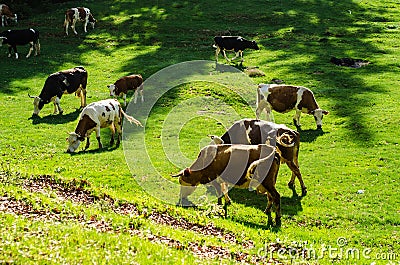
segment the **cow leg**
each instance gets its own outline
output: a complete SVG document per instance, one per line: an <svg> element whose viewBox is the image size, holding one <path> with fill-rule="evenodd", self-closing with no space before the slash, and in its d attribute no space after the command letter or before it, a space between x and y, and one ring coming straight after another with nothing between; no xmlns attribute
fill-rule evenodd
<svg viewBox="0 0 400 265"><path fill-rule="evenodd" d="M217 45L216 49L215 58L217 64L218 62L218 56L221 50Z"/></svg>
<svg viewBox="0 0 400 265"><path fill-rule="evenodd" d="M113 146L114 143L115 129L114 123L113 122L110 126L111 133L110 146Z"/></svg>
<svg viewBox="0 0 400 265"><path fill-rule="evenodd" d="M39 40L36 41L38 42L34 44L35 54L34 53L35 56L40 55L40 45Z"/></svg>
<svg viewBox="0 0 400 265"><path fill-rule="evenodd" d="M305 196L307 193L307 189L303 181L301 173L298 166L298 162L296 160L296 164L295 162L288 162L286 163L292 172L292 176L291 179L288 184L289 188L293 190L295 189L295 177L297 176L298 179L300 183L302 190L302 196Z"/></svg>
<svg viewBox="0 0 400 265"><path fill-rule="evenodd" d="M30 45L28 55L27 53L26 58L29 58L34 48L34 46L33 42L30 42L29 45Z"/></svg>
<svg viewBox="0 0 400 265"><path fill-rule="evenodd" d="M280 199L280 195L277 191L275 187L276 186L274 186L267 188L268 192L267 193L268 201L268 205L265 211L269 216L272 204L274 204L275 208L275 215L276 213L275 220L276 226L280 226L281 224L281 218Z"/></svg>
<svg viewBox="0 0 400 265"><path fill-rule="evenodd" d="M85 88L84 90L82 87L80 94L81 100L81 108L84 108L86 105L86 96L87 92Z"/></svg>
<svg viewBox="0 0 400 265"><path fill-rule="evenodd" d="M60 105L60 98L56 96L54 102L54 103L58 109L59 113L62 114L63 112L63 110ZM54 114L55 114L58 112L55 110Z"/></svg>
<svg viewBox="0 0 400 265"><path fill-rule="evenodd" d="M235 56L230 60L232 61L239 57L239 56L241 52L242 51L239 51L235 53Z"/></svg>
<svg viewBox="0 0 400 265"><path fill-rule="evenodd" d="M96 138L98 142L99 149L102 149L103 148L100 138L100 125L98 125L95 130L96 130Z"/></svg>
<svg viewBox="0 0 400 265"><path fill-rule="evenodd" d="M123 94L124 104L125 108L127 104L126 101L126 94ZM136 93L136 92L135 91L135 93ZM136 98L135 97L135 99L136 99ZM135 102L136 104L136 101Z"/></svg>
<svg viewBox="0 0 400 265"><path fill-rule="evenodd" d="M225 50L222 50L223 54L225 59L229 62L231 61L227 56Z"/></svg>
<svg viewBox="0 0 400 265"><path fill-rule="evenodd" d="M139 91L141 96L141 102L144 102L144 95L143 84L139 87Z"/></svg>
<svg viewBox="0 0 400 265"><path fill-rule="evenodd" d="M244 61L243 56L243 51L240 51L241 62L243 62Z"/></svg>
<svg viewBox="0 0 400 265"><path fill-rule="evenodd" d="M8 48L9 54L8 52L8 57L11 57L11 53L13 49L12 45L11 47L10 45ZM18 59L18 55L16 55L16 59ZM14 51L14 53L16 49L15 47Z"/></svg>
<svg viewBox="0 0 400 265"><path fill-rule="evenodd" d="M216 181L213 181L212 184L215 189L216 189L216 193L218 198L218 205L222 205L222 197L223 195L225 199L225 203L230 204L231 202L230 197L229 199L228 193L227 184L224 182L221 183Z"/></svg>
<svg viewBox="0 0 400 265"><path fill-rule="evenodd" d="M297 110L297 108L293 119L294 124L297 128L301 127L300 120L301 110Z"/></svg>
<svg viewBox="0 0 400 265"><path fill-rule="evenodd" d="M134 102L136 105L137 101L138 93L138 88L137 88L134 93Z"/></svg>
<svg viewBox="0 0 400 265"><path fill-rule="evenodd" d="M75 29L76 21L75 19L74 19L71 25L71 29L72 28L75 35L77 35L76 28Z"/></svg>
<svg viewBox="0 0 400 265"><path fill-rule="evenodd" d="M116 131L118 134L116 145L116 147L119 147L120 143L122 139L122 119L121 117L117 123L114 123Z"/></svg>
<svg viewBox="0 0 400 265"><path fill-rule="evenodd" d="M86 143L84 151L85 150L87 150L89 148L90 144L90 142L89 138L90 138L88 135Z"/></svg>
<svg viewBox="0 0 400 265"><path fill-rule="evenodd" d="M87 28L88 20L85 20L84 25L84 32L87 33Z"/></svg>
<svg viewBox="0 0 400 265"><path fill-rule="evenodd" d="M68 20L65 24L65 32L67 36L68 34L68 32L69 22Z"/></svg>
<svg viewBox="0 0 400 265"><path fill-rule="evenodd" d="M271 107L269 103L265 100L261 100L260 102L259 100L256 110L256 118L259 119L260 119L261 112L265 109L266 113L266 120L268 121L272 121L271 114Z"/></svg>

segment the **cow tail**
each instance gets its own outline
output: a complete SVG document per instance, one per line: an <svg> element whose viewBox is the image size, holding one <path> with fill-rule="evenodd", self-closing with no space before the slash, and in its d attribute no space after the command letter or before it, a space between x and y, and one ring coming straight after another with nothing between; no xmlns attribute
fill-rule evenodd
<svg viewBox="0 0 400 265"><path fill-rule="evenodd" d="M141 122L131 116L125 113L122 108L120 108L120 112L131 124L134 123L138 126L142 127L144 126L140 123Z"/></svg>

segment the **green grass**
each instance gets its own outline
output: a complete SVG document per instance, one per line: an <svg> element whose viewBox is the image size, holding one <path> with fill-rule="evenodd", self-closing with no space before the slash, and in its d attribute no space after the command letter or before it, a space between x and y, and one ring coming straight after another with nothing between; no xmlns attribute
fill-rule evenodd
<svg viewBox="0 0 400 265"><path fill-rule="evenodd" d="M308 264L396 264L400 261L399 152L399 43L400 16L397 1L257 1L238 2L182 1L151 1L92 1L83 4L77 1L54 4L54 12L42 13L20 21L17 28L35 27L41 32L42 56L26 59L27 47L18 47L20 59L6 58L6 47L0 47L0 88L1 130L0 145L1 175L0 196L32 206L29 214L16 210L12 214L0 208L0 263L33 264L132 264L220 264L216 256L196 255L192 244L247 254L251 257L270 256L271 243L280 241L286 252L272 256L286 265L293 259L287 252L289 248L316 250L319 255L307 260L297 257L292 261ZM230 206L227 219L221 216L221 210L213 203L194 208L181 208L156 198L168 196L173 204L177 197L175 185L163 187L166 181L177 184L169 176L187 166L196 158L200 147L208 143L207 134L221 135L228 126L241 117L254 117L255 88L241 82L234 87L195 78L198 73L193 74L191 81L168 87L180 73L174 73L160 85L167 92L157 99L157 86L145 87L145 104L129 105L128 111L147 125L144 130L126 124L123 148L109 148L109 130L101 130L104 150L98 151L94 135L89 151L72 155L65 153L67 132L74 131L79 114L79 99L71 95L62 96L63 115L52 115L53 106L47 104L40 113L40 119L30 119L33 109L32 100L26 94L39 95L47 76L54 72L83 64L89 73L88 103L109 97L106 85L127 74L140 72L147 81L166 67L186 61L214 59L213 35L243 35L258 42L261 51L245 51L245 67L258 66L267 76L252 78L253 83L269 83L272 78L282 79L288 84L303 85L313 90L319 105L331 113L323 119L323 132L316 131L313 117L302 115L300 166L309 193L304 197L293 197L287 186L291 173L285 164L281 166L277 186L282 198L282 228L270 227L264 214L266 198L245 190L231 189L230 195L234 203ZM28 177L48 175L62 183L88 183L80 187L100 199L90 204L64 199L52 188L37 192L26 189L22 184ZM88 33L84 35L82 24L77 25L78 36L65 36L62 29L63 13L68 7L88 5L98 22L94 30L88 27ZM211 224L236 237L235 241L153 221L150 216L153 212L166 214L201 226ZM358 69L338 67L328 62L331 56L361 58L373 63ZM129 202L137 207L138 214L121 214L112 210L113 205ZM275 121L292 127L292 113L282 114L274 113ZM347 244L341 248L344 254L339 258L336 251L338 238L346 238ZM103 230L89 225L94 221L103 221L109 225ZM234 255L222 256L221 264L235 263ZM347 253L352 248L360 252L360 259ZM147 118L145 110L153 100L154 104ZM172 245L172 240L179 242L183 247ZM101 198L113 198L111 203ZM55 213L60 219L51 218Z"/></svg>

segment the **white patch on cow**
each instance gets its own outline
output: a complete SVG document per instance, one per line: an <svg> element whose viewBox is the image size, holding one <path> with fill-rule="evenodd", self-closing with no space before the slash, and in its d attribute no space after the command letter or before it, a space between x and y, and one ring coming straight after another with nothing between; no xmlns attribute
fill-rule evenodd
<svg viewBox="0 0 400 265"><path fill-rule="evenodd" d="M34 96L33 106L34 104L34 110L33 114L36 115L38 115L40 111L39 109L39 105L40 99L37 95L35 98Z"/></svg>
<svg viewBox="0 0 400 265"><path fill-rule="evenodd" d="M110 96L113 97L115 96L115 88L116 88L114 84L111 84L107 86L109 88L110 92Z"/></svg>
<svg viewBox="0 0 400 265"><path fill-rule="evenodd" d="M67 147L67 152L75 152L75 151L79 146L81 141L79 140L80 136L74 132L70 132L68 137L67 140L69 144L68 149Z"/></svg>
<svg viewBox="0 0 400 265"><path fill-rule="evenodd" d="M30 31L33 31L31 32L35 33L35 30L31 28L30 27Z"/></svg>
<svg viewBox="0 0 400 265"><path fill-rule="evenodd" d="M266 117L268 121L272 121L274 120L272 114L272 108L269 102L267 101L268 97L271 93L269 89L278 85L274 84L262 84L262 83L258 85L257 94L257 103L256 114L256 118L259 119L262 111L265 110L266 112Z"/></svg>
<svg viewBox="0 0 400 265"><path fill-rule="evenodd" d="M317 127L323 126L322 125L322 119L324 114L322 113L325 112L321 109L317 109L312 112L312 113L315 118L316 123Z"/></svg>

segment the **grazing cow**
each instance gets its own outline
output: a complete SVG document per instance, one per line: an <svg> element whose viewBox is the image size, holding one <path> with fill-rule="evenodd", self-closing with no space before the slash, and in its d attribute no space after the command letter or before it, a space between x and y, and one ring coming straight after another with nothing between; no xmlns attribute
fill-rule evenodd
<svg viewBox="0 0 400 265"><path fill-rule="evenodd" d="M17 14L13 14L13 13L8 6L4 4L0 4L0 14L2 22L2 25L3 27L8 24L7 20L9 19L17 23Z"/></svg>
<svg viewBox="0 0 400 265"><path fill-rule="evenodd" d="M300 116L301 112L313 115L318 129L322 129L322 123L323 115L326 115L330 112L319 108L312 91L306 87L286 85L266 84L259 84L257 91L257 102L256 117L259 118L263 109L265 109L267 114L267 118L271 120L271 109L281 113L285 113L294 109L296 112L293 120L296 127L300 129Z"/></svg>
<svg viewBox="0 0 400 265"><path fill-rule="evenodd" d="M128 75L130 76L125 76L120 78L113 84L107 85L110 91L110 96L114 97L119 96L122 94L124 99L124 104L126 107L126 96L129 90L133 90L134 92L134 103L138 102L137 101L139 91L141 95L141 99L142 103L144 101L143 90L143 79L141 75Z"/></svg>
<svg viewBox="0 0 400 265"><path fill-rule="evenodd" d="M260 193L268 195L268 204L265 211L269 213L273 202L275 204L276 218L277 225L279 225L281 216L280 209L280 196L275 187L277 174L279 170L280 156L271 145L267 144L253 145L235 145L209 145L204 147L200 152L195 162L189 167L181 171L172 177L179 177L179 181L181 185L180 196L180 203L188 201L187 197L192 193L199 184L206 184L211 183L217 190L218 197L223 194L225 198L225 214L230 201L228 194L227 185L220 185L220 182L232 184L239 188L248 188L251 190L255 189Z"/></svg>
<svg viewBox="0 0 400 265"><path fill-rule="evenodd" d="M218 56L220 52L221 51L222 51L225 58L225 59L229 62L235 59L240 55L241 56L241 60L243 63L243 51L247 48L257 50L259 50L259 48L256 42L257 41L251 41L244 38L240 36L215 36L214 39L215 44L212 46L217 49L216 50L216 62L218 62ZM233 51L237 54L231 59L229 59L226 55L225 51Z"/></svg>
<svg viewBox="0 0 400 265"><path fill-rule="evenodd" d="M85 137L87 140L85 150L89 148L90 144L89 138L91 133L96 130L96 136L100 150L102 148L102 144L100 140L100 128L110 127L112 133L110 143L111 147L114 143L115 128L118 134L116 145L118 147L122 138L122 125L123 115L130 123L134 123L139 126L142 126L140 122L134 118L126 114L117 100L113 99L107 99L100 101L91 103L82 110L78 124L74 132L69 133L67 140L69 144L67 151L69 153L74 152L79 146L81 141L84 141Z"/></svg>
<svg viewBox="0 0 400 265"><path fill-rule="evenodd" d="M40 95L35 97L28 94L29 97L34 98L34 110L33 115L38 115L43 106L51 101L54 103L54 114L57 114L57 109L61 115L63 111L60 105L60 100L63 94L70 94L75 92L76 96L81 97L81 108L86 107L86 90L88 74L82 65L74 68L54 73L49 76L46 80Z"/></svg>
<svg viewBox="0 0 400 265"><path fill-rule="evenodd" d="M8 30L0 33L0 46L6 43L9 47L8 50L9 52L8 57L11 57L11 50L13 49L16 59L18 59L18 54L16 46L19 45L24 45L29 44L30 48L26 58L29 58L33 50L35 50L35 56L40 54L39 32L37 30L30 28L31 29L15 30Z"/></svg>
<svg viewBox="0 0 400 265"><path fill-rule="evenodd" d="M68 28L71 23L71 29L72 27L74 33L77 34L75 27L76 21L80 21L84 22L84 31L86 34L87 30L87 25L89 22L94 30L94 28L96 20L93 16L89 8L82 7L78 7L76 8L72 8L67 10L65 14L65 19L64 24L66 35L68 35Z"/></svg>
<svg viewBox="0 0 400 265"><path fill-rule="evenodd" d="M286 163L292 172L292 176L288 184L289 188L295 192L295 178L297 177L300 183L303 197L307 194L307 188L304 183L302 177L299 167L298 157L300 145L300 136L298 132L289 128L282 124L278 124L261 120L247 119L243 119L234 123L221 137L210 135L214 144L240 144L255 145L265 143L269 138L271 144L277 148L281 155L281 162ZM277 139L281 139L278 142Z"/></svg>

